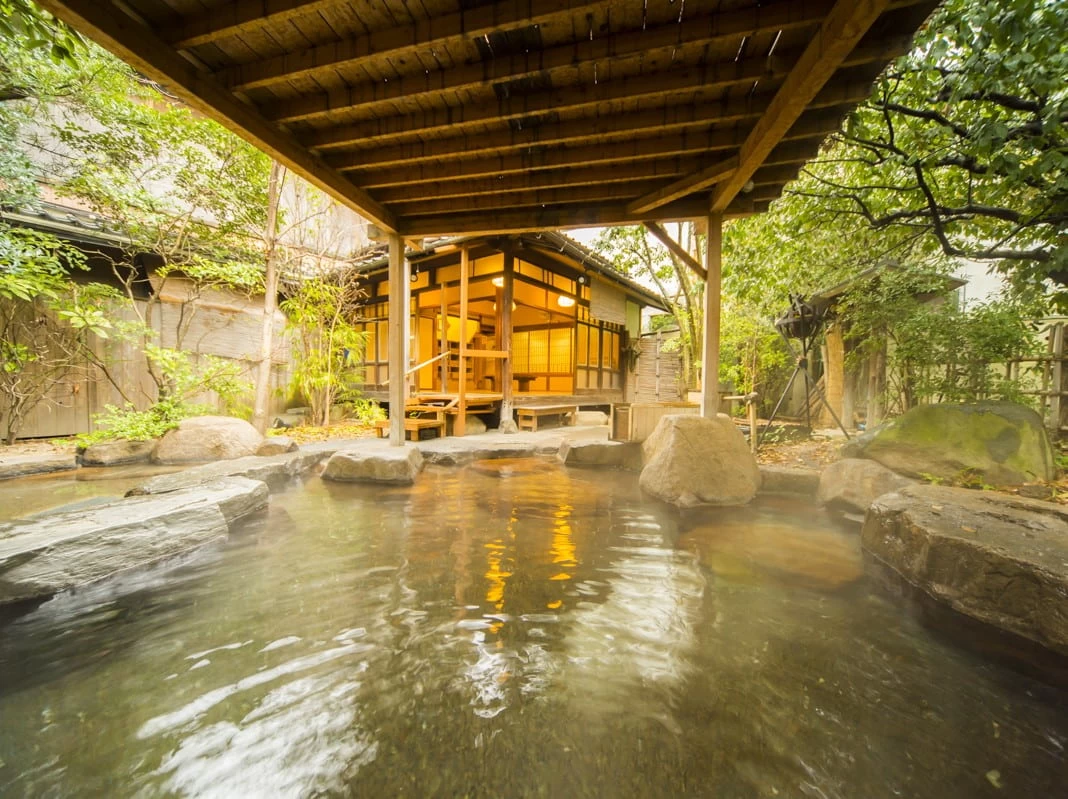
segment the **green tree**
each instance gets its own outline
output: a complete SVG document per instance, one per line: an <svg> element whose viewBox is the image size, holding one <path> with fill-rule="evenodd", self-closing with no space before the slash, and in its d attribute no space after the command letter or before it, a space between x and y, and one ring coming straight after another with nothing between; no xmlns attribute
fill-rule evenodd
<svg viewBox="0 0 1068 799"><path fill-rule="evenodd" d="M47 396L58 378L84 368L84 339L90 333L106 338L110 325L108 319L95 305L93 287L82 287L80 291L72 291L68 270L82 267L85 259L78 250L47 234L0 225L0 417L4 424L4 439L7 444L13 443L25 419Z"/></svg>
<svg viewBox="0 0 1068 799"><path fill-rule="evenodd" d="M857 109L833 143L792 191L815 200L828 215L856 215L878 230L915 231L929 237L947 255L991 262L1021 285L1057 284L1056 298L1063 306L1068 300L1068 43L1063 3L1058 0L946 0L918 36L914 48L887 71L871 98Z"/></svg>
<svg viewBox="0 0 1068 799"><path fill-rule="evenodd" d="M358 317L358 309L364 293L353 270L329 269L300 281L291 295L281 305L294 339L296 355L291 387L308 401L312 424L323 425L329 424L331 408L336 404L352 403L360 397L354 386L362 381L362 371L355 365L363 361L366 334L356 329L353 323Z"/></svg>

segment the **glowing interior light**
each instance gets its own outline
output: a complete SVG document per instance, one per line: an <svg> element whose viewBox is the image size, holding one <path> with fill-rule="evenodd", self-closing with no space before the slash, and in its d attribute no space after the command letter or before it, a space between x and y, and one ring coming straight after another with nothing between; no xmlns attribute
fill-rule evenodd
<svg viewBox="0 0 1068 799"><path fill-rule="evenodd" d="M557 303L560 307L564 307L566 308L574 306L576 302L574 298L569 296L562 295L557 298Z"/></svg>

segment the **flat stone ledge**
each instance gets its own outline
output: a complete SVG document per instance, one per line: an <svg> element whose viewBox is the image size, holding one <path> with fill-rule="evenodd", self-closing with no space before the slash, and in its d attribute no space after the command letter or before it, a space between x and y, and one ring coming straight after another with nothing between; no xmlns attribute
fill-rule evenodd
<svg viewBox="0 0 1068 799"><path fill-rule="evenodd" d="M126 499L104 505L48 514L0 525L0 605L43 598L61 591L92 583L131 569L147 566L192 550L227 536L232 523L266 506L269 492L265 483L241 478L227 478L193 488L157 496Z"/></svg>
<svg viewBox="0 0 1068 799"><path fill-rule="evenodd" d="M758 493L763 494L781 494L802 495L815 498L820 481L820 470L774 465L760 465L759 469L761 476L761 486Z"/></svg>
<svg viewBox="0 0 1068 799"><path fill-rule="evenodd" d="M77 459L75 453L49 453L6 457L0 456L0 480L67 470L77 469Z"/></svg>
<svg viewBox="0 0 1068 799"><path fill-rule="evenodd" d="M339 451L333 454L327 462L322 475L323 480L346 482L373 482L397 484L411 484L424 467L424 458L417 447L406 446L404 447L380 447Z"/></svg>
<svg viewBox="0 0 1068 799"><path fill-rule="evenodd" d="M1024 638L1063 657L1068 656L1068 509L1050 503L993 493L918 484L877 498L870 507L863 526L862 545L870 568L881 576L888 572L937 602L993 628Z"/></svg>
<svg viewBox="0 0 1068 799"><path fill-rule="evenodd" d="M249 456L191 467L182 471L154 477L126 492L128 497L166 493L193 487L224 477L242 477L263 482L272 490L276 490L294 478L312 469L328 456L328 451L300 451L272 456Z"/></svg>
<svg viewBox="0 0 1068 799"><path fill-rule="evenodd" d="M641 443L635 442L600 441L564 441L560 446L558 452L559 460L568 466L621 469L640 473L642 466L642 454Z"/></svg>

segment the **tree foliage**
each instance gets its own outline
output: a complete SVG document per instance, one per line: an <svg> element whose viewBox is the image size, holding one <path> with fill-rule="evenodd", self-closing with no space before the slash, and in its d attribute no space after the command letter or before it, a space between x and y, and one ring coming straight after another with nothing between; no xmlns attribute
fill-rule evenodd
<svg viewBox="0 0 1068 799"><path fill-rule="evenodd" d="M991 262L1021 285L1036 285L1049 278L1059 286L1058 301L1068 301L1068 238L1068 35L1063 4L1055 0L946 0L917 38L913 50L894 64L880 80L871 98L857 109L829 148L791 191L811 199L824 216L857 215L877 231L912 231L928 236L947 255Z"/></svg>

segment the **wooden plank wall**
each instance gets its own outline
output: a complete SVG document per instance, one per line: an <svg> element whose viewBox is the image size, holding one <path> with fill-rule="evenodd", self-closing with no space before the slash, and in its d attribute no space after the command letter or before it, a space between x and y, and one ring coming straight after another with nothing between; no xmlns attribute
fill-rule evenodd
<svg viewBox="0 0 1068 799"><path fill-rule="evenodd" d="M256 306L245 298L229 298L226 302L210 297L199 303L184 339L184 348L194 354L194 362L202 355L212 355L235 360L241 365L245 381L254 381L259 348L261 320ZM19 438L57 437L92 431L92 416L104 411L107 404L123 406L123 396L102 376L71 375L69 379L59 381L45 400L26 418ZM148 373L139 345L110 338L106 340L94 339L93 347L107 362L113 376L137 407L147 407L155 398L154 384ZM290 373L291 341L285 329L284 318L279 314L276 320L270 407L272 413L283 410ZM160 332L161 344L174 347L176 324L181 308L176 302L165 302L161 313L152 320L152 327ZM195 400L222 409L213 395L203 395ZM136 317L131 310L124 313L129 321Z"/></svg>
<svg viewBox="0 0 1068 799"><path fill-rule="evenodd" d="M664 346L668 339L660 333L643 335L639 340L640 353L635 371L628 374L629 382L626 395L629 401L634 403L657 402L677 402L684 399L681 383L682 368L681 355L677 352L664 351Z"/></svg>

